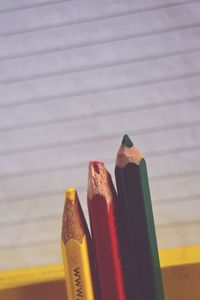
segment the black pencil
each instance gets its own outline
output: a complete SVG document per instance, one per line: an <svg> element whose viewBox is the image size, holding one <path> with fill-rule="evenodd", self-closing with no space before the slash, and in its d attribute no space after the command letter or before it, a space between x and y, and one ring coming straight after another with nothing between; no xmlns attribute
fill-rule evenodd
<svg viewBox="0 0 200 300"><path fill-rule="evenodd" d="M117 214L120 249L126 293L126 299L131 300L164 300L162 282L159 259L156 238L151 202L146 165L145 161L140 152L135 147L129 137L125 135L117 155L115 173L118 192L118 203Z"/></svg>

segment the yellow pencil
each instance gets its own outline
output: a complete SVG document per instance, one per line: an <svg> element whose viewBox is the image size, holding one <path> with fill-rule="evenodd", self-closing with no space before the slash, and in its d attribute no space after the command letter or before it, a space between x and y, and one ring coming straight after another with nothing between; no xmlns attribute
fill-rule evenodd
<svg viewBox="0 0 200 300"><path fill-rule="evenodd" d="M76 190L73 188L69 188L65 194L65 204L63 214L63 216L61 246L64 265L67 292L68 300L75 300L80 299L87 300L91 300L95 299L94 292L93 284L93 280L91 262L91 253L89 253L90 246L89 245L89 232L87 226L80 204Z"/></svg>

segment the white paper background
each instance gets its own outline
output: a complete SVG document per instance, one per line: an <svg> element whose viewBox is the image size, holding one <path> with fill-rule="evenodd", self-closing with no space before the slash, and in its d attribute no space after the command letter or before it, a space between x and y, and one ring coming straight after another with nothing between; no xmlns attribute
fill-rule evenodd
<svg viewBox="0 0 200 300"><path fill-rule="evenodd" d="M124 133L128 133L138 147L145 155L147 161L159 248L174 247L200 242L200 157L200 1L145 0L141 1L90 1L86 0L58 1L44 1L0 0L0 174L0 268L4 269L33 266L60 262L60 228L64 190L69 186L77 187L84 210L87 215L86 201L87 161L93 159L103 160L113 174L115 155Z"/></svg>

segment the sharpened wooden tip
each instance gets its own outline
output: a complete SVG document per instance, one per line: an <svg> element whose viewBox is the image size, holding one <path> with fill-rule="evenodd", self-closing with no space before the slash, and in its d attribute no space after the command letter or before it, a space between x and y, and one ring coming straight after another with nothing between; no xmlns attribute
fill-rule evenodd
<svg viewBox="0 0 200 300"><path fill-rule="evenodd" d="M108 205L111 201L112 199L111 182L111 177L103 162L97 161L90 161L89 164L88 184L88 200L92 200L95 195L99 195L104 196Z"/></svg>
<svg viewBox="0 0 200 300"><path fill-rule="evenodd" d="M139 165L143 157L143 155L134 145L128 136L129 135L125 135L123 138L122 142L118 151L116 161L116 166L120 167L118 168L123 168L129 163L134 163L138 165Z"/></svg>
<svg viewBox="0 0 200 300"><path fill-rule="evenodd" d="M76 196L76 190L73 188L68 188L65 193L65 201L69 201L73 203L74 203Z"/></svg>
<svg viewBox="0 0 200 300"><path fill-rule="evenodd" d="M84 235L85 235L85 231L84 224L83 215L78 196L76 189L72 188L69 188L65 193L65 201L63 213L62 226L62 239L65 245L70 239L74 239L81 243Z"/></svg>
<svg viewBox="0 0 200 300"><path fill-rule="evenodd" d="M90 161L89 164L90 165L93 167L94 171L98 174L100 174L100 169L103 164L102 162L98 161Z"/></svg>
<svg viewBox="0 0 200 300"><path fill-rule="evenodd" d="M127 134L125 134L122 141L122 144L129 148L130 148L134 145L133 144L131 140Z"/></svg>

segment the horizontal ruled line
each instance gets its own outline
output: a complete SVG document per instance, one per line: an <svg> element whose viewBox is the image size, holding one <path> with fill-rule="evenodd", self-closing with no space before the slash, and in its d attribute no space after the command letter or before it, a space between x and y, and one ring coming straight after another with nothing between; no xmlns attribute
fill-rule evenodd
<svg viewBox="0 0 200 300"><path fill-rule="evenodd" d="M1 246L0 249L1 253L3 251L13 250L16 251L16 249L34 248L35 247L55 244L59 245L60 241L59 239L49 239L45 240L41 240L32 242L23 243L19 244L12 244L4 246ZM164 229L172 227L181 227L188 226L199 225L200 224L200 220L198 218L197 220L193 220L189 221L172 223L162 224L156 225L156 229Z"/></svg>
<svg viewBox="0 0 200 300"><path fill-rule="evenodd" d="M12 250L16 251L16 249L23 249L35 247L45 246L57 244L59 246L60 241L59 238L57 239L51 239L41 240L33 242L29 242L20 244L13 244L6 246L1 246L0 249L1 253L3 251L7 251Z"/></svg>
<svg viewBox="0 0 200 300"><path fill-rule="evenodd" d="M5 228L20 225L40 223L51 221L61 220L62 216L62 212L61 210L60 214L47 215L31 217L27 217L16 220L0 222L0 228ZM193 195L181 197L172 198L164 199L165 198L152 201L153 208L154 207L156 207L168 204L187 202L191 201L200 200L200 194L195 194L197 195ZM86 186L85 188L85 192L87 190ZM1 201L0 203L1 205Z"/></svg>
<svg viewBox="0 0 200 300"><path fill-rule="evenodd" d="M48 221L60 220L62 216L62 212L61 210L60 214L48 215L39 216L31 217L27 217L22 219L9 221L1 222L0 223L0 227L7 227L27 224L34 223L32 224L40 222L41 223ZM154 207L161 206L167 204L179 203L193 201L200 200L200 194L196 194L194 195L187 196L172 198L164 198L152 201L153 208ZM85 186L85 191L87 190ZM1 205L1 201L0 203Z"/></svg>
<svg viewBox="0 0 200 300"><path fill-rule="evenodd" d="M0 177L0 181L1 181L18 178L32 176L36 176L40 174L47 174L55 172L60 171L75 169L80 169L85 166L86 162L81 162L83 163L75 164L70 164L61 166L46 168L42 169L32 170L22 172L18 172L10 174L1 174Z"/></svg>
<svg viewBox="0 0 200 300"><path fill-rule="evenodd" d="M169 76L161 78L156 78L148 80L130 82L123 84L114 85L103 88L98 89L98 88L72 92L63 94L61 95L51 95L43 97L38 97L20 101L19 99L18 101L11 103L6 103L0 104L0 109L4 108L13 107L17 107L34 103L34 104L40 102L38 103L44 102L55 101L66 99L64 100L78 97L91 95L95 94L99 94L112 91L120 90L124 90L124 89L137 87L144 86L149 86L160 83L171 82L178 80L191 78L195 78L200 76L200 72L189 72L191 73L187 73L176 76Z"/></svg>
<svg viewBox="0 0 200 300"><path fill-rule="evenodd" d="M63 118L52 119L44 121L39 121L35 122L9 126L1 127L0 128L0 133L5 132L13 132L17 131L43 127L50 125L68 123L73 123L78 121L89 120L103 117L107 117L117 115L122 115L131 112L136 112L140 111L151 110L164 107L168 107L177 105L181 105L185 103L194 102L199 102L200 100L200 95L196 97L191 97L185 98L175 99L168 101L164 101L159 103L157 102L149 102L151 103L135 106L130 106L126 108L122 108L116 109L97 112L89 114L74 115Z"/></svg>
<svg viewBox="0 0 200 300"><path fill-rule="evenodd" d="M199 151L200 149L200 145L194 145L196 146L179 147L179 148L163 150L147 152L145 152L145 158L157 157L161 156L161 157L163 156L176 154L181 153L185 153Z"/></svg>
<svg viewBox="0 0 200 300"><path fill-rule="evenodd" d="M62 3L65 3L70 1L72 0L58 0L54 1L47 1L39 3L22 5L18 5L17 7L14 7L2 9L0 10L0 14L5 14L10 13L17 12L25 10L33 9L35 8L47 6L54 5Z"/></svg>
<svg viewBox="0 0 200 300"><path fill-rule="evenodd" d="M106 136L104 135L96 137L94 136L90 138L87 138L78 140L55 143L36 146L26 147L18 149L0 152L0 156L17 154L18 153L27 153L34 152L42 150L59 148L64 147L68 147L76 145L91 143L97 142L100 141L110 140L112 138L119 138L125 133L123 132ZM136 136L142 135L149 134L156 132L161 132L170 131L174 129L179 129L186 128L195 127L200 125L200 121L195 121L197 122L190 122L182 124L177 124L160 127L155 127L138 130L136 130L129 133Z"/></svg>
<svg viewBox="0 0 200 300"><path fill-rule="evenodd" d="M0 222L0 228L5 228L13 226L29 224L42 223L50 221L54 221L61 220L62 218L62 211L60 214L50 215L46 215L42 216L32 217L22 218L18 220L9 221L5 222Z"/></svg>
<svg viewBox="0 0 200 300"><path fill-rule="evenodd" d="M6 202L12 203L24 201L29 201L41 198L50 198L56 196L60 196L64 198L64 191L62 190L56 190L54 191L48 192L43 192L28 194L12 197L0 198L0 205L3 204L8 203ZM86 188L85 186L81 186L75 188L79 191L77 192L82 192L87 189Z"/></svg>
<svg viewBox="0 0 200 300"><path fill-rule="evenodd" d="M184 1L176 3L165 3L161 5L138 9L130 10L121 13L117 13L101 16L92 17L88 18L83 18L78 20L66 22L62 22L55 24L49 24L41 26L35 26L31 28L15 30L12 30L0 33L0 38L26 34L35 32L44 31L65 27L94 22L101 21L109 19L117 18L125 16L143 13L159 10L186 5L190 5L194 3L198 3L200 1L196 0L191 0L193 1Z"/></svg>
<svg viewBox="0 0 200 300"><path fill-rule="evenodd" d="M25 201L29 201L41 198L41 197L48 198L60 195L62 194L63 196L64 191L63 191L59 190L61 191L43 192L24 195L14 196L2 198L0 200L0 205L8 202L11 203ZM162 181L167 179L178 178L185 178L195 176L199 176L200 174L200 170L191 170L193 171L174 173L169 173L162 175L157 176L153 176L149 177L150 181ZM80 186L78 187L75 188L79 191L77 192L83 192L87 190L86 186ZM108 161L104 160L104 162L108 163Z"/></svg>
<svg viewBox="0 0 200 300"><path fill-rule="evenodd" d="M198 220L193 220L189 221L179 222L169 223L156 225L156 228L159 229L169 228L172 227L172 228L175 227L192 226L193 225L200 224L200 219L196 219Z"/></svg>
<svg viewBox="0 0 200 300"><path fill-rule="evenodd" d="M200 170L192 170L190 171L182 173L184 172L182 172L180 176L180 173L170 173L161 175L151 176L150 179L152 181L162 181L168 179L174 178L178 178L180 177L182 178L190 176L195 176L200 174Z"/></svg>
<svg viewBox="0 0 200 300"><path fill-rule="evenodd" d="M167 204L179 203L180 201L180 204L183 202L193 201L198 200L200 200L200 194L196 194L194 195L184 196L182 197L168 198L157 199L152 201L153 207L161 206Z"/></svg>
<svg viewBox="0 0 200 300"><path fill-rule="evenodd" d="M48 72L27 76L16 77L14 78L0 79L0 85L10 85L15 84L32 81L43 79L66 76L70 74L81 73L87 71L93 71L101 69L107 69L107 68L136 63L147 62L153 60L158 60L162 58L166 58L171 57L178 56L195 53L200 51L200 47L197 48L183 49L166 53L159 53L152 55L148 55L140 57L134 57L129 59L125 59L119 60L112 62L106 62L101 64L97 64L74 68L68 69L69 70L64 69L56 71Z"/></svg>
<svg viewBox="0 0 200 300"><path fill-rule="evenodd" d="M127 35L123 35L117 38L113 38L97 40L88 42L84 42L79 44L72 45L60 46L52 47L41 50L36 50L28 52L19 53L19 54L4 55L0 56L0 62L5 61L23 58L31 57L41 55L43 54L54 53L62 51L72 50L84 48L91 46L101 45L109 43L127 40L132 39L145 37L152 36L164 33L172 32L180 30L195 28L200 26L200 22L196 22L192 24L182 25L176 26L163 29L156 30L138 33L131 34Z"/></svg>
<svg viewBox="0 0 200 300"><path fill-rule="evenodd" d="M6 181L10 180L15 179L32 176L36 176L44 174L48 174L56 172L61 172L66 170L70 170L81 169L86 166L87 166L88 162L89 161L84 161L86 162L81 162L77 164L75 163L59 166L38 169L12 173L10 174L5 174L5 173L0 175L0 181ZM176 173L171 173L169 174L165 174L157 176L152 176L151 179L152 181L156 180L167 179L172 177L176 177ZM115 160L104 160L105 163L109 163ZM192 151L191 149L191 152L194 152L199 150L199 147L197 147ZM165 151L164 154L165 157L167 151ZM160 158L162 156L161 152L160 154ZM196 171L192 171L192 173L193 175L193 172L197 172ZM172 154L172 151L170 151L170 154ZM152 154L151 157L153 157Z"/></svg>

